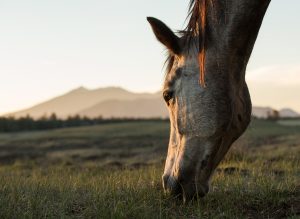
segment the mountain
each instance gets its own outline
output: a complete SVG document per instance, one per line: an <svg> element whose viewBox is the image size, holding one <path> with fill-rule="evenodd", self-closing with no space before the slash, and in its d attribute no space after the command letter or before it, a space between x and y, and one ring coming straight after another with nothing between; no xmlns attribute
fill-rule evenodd
<svg viewBox="0 0 300 219"><path fill-rule="evenodd" d="M168 112L160 92L152 93L134 93L118 87L112 87L102 88L91 90L81 87L67 93L27 109L17 112L8 114L7 116L11 116L20 117L28 115L34 118L39 118L45 115L49 115L54 113L61 118L65 118L68 116L78 114L82 116L95 117L102 116L103 118L120 117L143 118L155 118L160 117L164 118L168 117ZM259 118L265 118L278 112L278 115L282 117L299 117L300 114L288 108L277 111L269 107L253 107L253 115Z"/></svg>
<svg viewBox="0 0 300 219"><path fill-rule="evenodd" d="M80 112L79 115L91 117L91 118L96 117L100 115L105 118L119 117L138 118L168 118L168 112L164 102L163 102L161 98L153 98L151 99L147 99L125 100L110 100L102 102L92 107L87 109Z"/></svg>
<svg viewBox="0 0 300 219"><path fill-rule="evenodd" d="M300 114L293 110L288 108L285 108L278 111L274 109L270 107L253 107L252 110L252 115L253 115L258 118L267 118L270 116L274 115L274 112L278 112L278 116L282 118L293 118L300 117Z"/></svg>
<svg viewBox="0 0 300 219"><path fill-rule="evenodd" d="M272 108L268 107L253 107L252 110L252 115L258 118L267 118L270 114L271 116L274 110Z"/></svg>
<svg viewBox="0 0 300 219"><path fill-rule="evenodd" d="M300 117L300 114L291 109L287 108L283 108L285 109L281 109L279 112L280 117L287 117L291 118Z"/></svg>
<svg viewBox="0 0 300 219"><path fill-rule="evenodd" d="M27 109L20 111L8 114L7 116L11 116L20 117L28 115L32 116L33 118L37 118L54 113L56 113L59 117L64 118L70 115L74 115L79 113L84 110L94 106L99 103L109 100L131 100L140 99L157 98L161 96L157 93L152 94L148 93L134 93L118 87L113 87L101 88L93 90L89 90L83 87L80 87L69 92L63 95L59 96L47 101Z"/></svg>

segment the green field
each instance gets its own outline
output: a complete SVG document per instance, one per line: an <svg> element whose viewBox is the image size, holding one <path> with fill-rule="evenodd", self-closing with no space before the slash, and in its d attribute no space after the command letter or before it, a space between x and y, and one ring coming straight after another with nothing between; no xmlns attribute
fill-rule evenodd
<svg viewBox="0 0 300 219"><path fill-rule="evenodd" d="M160 181L167 149L169 126L168 122L160 121L133 122L101 125L97 126L7 134L0 134L0 218L183 218L300 218L300 125L287 125L271 121L254 120L245 134L232 148L217 170L213 178L210 193L204 198L184 205L181 201L164 194Z"/></svg>

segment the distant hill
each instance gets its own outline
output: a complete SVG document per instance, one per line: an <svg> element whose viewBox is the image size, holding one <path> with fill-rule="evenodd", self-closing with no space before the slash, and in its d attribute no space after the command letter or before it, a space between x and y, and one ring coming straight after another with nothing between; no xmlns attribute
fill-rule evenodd
<svg viewBox="0 0 300 219"><path fill-rule="evenodd" d="M267 118L269 114L270 115L271 115L273 111L273 109L269 107L253 107L252 110L252 115L253 115L258 118Z"/></svg>
<svg viewBox="0 0 300 219"><path fill-rule="evenodd" d="M253 107L252 110L252 115L253 115L258 118L268 118L268 117L270 114L271 116L275 109L273 109L270 107ZM278 111L279 115L279 117L284 118L293 118L300 117L300 114L293 110L288 108L285 108Z"/></svg>
<svg viewBox="0 0 300 219"><path fill-rule="evenodd" d="M39 118L45 115L49 116L50 114L54 113L61 118L65 118L68 116L78 114L82 116L95 117L101 116L105 118L118 117L147 118L168 117L168 112L160 92L152 93L134 93L118 87L113 87L101 88L93 90L89 90L85 88L80 87L65 94L54 98L25 110L20 111L8 114L7 116L11 116L20 117L28 115L34 118ZM259 118L267 118L274 109L267 107L253 107L253 115ZM286 108L279 111L279 117L299 117L300 114L290 109Z"/></svg>
<svg viewBox="0 0 300 219"><path fill-rule="evenodd" d="M65 94L54 98L25 110L20 111L8 114L9 115L17 117L20 117L28 115L32 116L33 118L37 118L55 113L60 117L64 118L70 115L78 114L82 111L94 106L99 103L109 100L132 100L139 99L158 98L160 95L157 93L152 94L148 93L133 93L118 87L113 87L101 88L93 90L89 90L85 88L80 87Z"/></svg>
<svg viewBox="0 0 300 219"><path fill-rule="evenodd" d="M291 118L300 117L300 114L297 112L293 110L288 108L283 108L285 109L281 109L279 112L280 117L289 117Z"/></svg>
<svg viewBox="0 0 300 219"><path fill-rule="evenodd" d="M87 116L92 118L100 115L105 118L118 117L141 118L167 118L169 114L165 105L161 98L151 98L153 99L149 99L123 100L110 100L102 102L94 106L80 112L79 114L83 116Z"/></svg>

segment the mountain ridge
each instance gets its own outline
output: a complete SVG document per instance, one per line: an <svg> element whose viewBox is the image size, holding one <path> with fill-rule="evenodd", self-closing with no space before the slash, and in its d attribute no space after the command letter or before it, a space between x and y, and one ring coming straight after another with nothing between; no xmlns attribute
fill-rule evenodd
<svg viewBox="0 0 300 219"><path fill-rule="evenodd" d="M48 116L54 112L58 117L63 118L73 115L78 115L90 117L95 117L102 116L103 118L120 117L145 118L153 118L162 117L164 118L168 116L168 112L160 92L148 93L138 93L132 92L120 87L108 87L93 89L88 89L84 87L79 87L66 93L50 99L26 109L4 115L5 116L23 117L29 115L34 118L39 118L43 116ZM253 115L259 118L266 118L276 111L270 107L253 107ZM278 111L280 117L300 117L299 113L289 108L284 108Z"/></svg>
<svg viewBox="0 0 300 219"><path fill-rule="evenodd" d="M155 96L159 97L158 93L137 93L131 92L119 87L109 87L94 89L90 90L83 87L79 87L68 92L50 99L26 109L6 114L5 116L11 116L20 117L28 115L32 116L33 118L37 118L55 113L60 117L64 118L68 116L77 114L81 111L88 108L93 106L103 101L114 99L131 100L139 98L143 98L147 99Z"/></svg>

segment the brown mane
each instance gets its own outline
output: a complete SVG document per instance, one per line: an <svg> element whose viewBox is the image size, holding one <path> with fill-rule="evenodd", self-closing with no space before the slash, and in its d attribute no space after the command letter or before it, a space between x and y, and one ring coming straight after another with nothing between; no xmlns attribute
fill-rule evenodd
<svg viewBox="0 0 300 219"><path fill-rule="evenodd" d="M199 40L198 49L199 47L199 53L198 57L200 68L200 77L199 81L201 85L201 86L205 87L205 60L206 28L207 12L208 4L212 4L212 0L190 0L189 7L189 12L188 17L190 17L190 19L185 30L185 37L188 41L189 46L191 46L191 38L197 36L198 36Z"/></svg>
<svg viewBox="0 0 300 219"><path fill-rule="evenodd" d="M199 48L199 53L198 57L200 69L199 68L200 74L199 82L201 86L205 87L205 64L206 30L206 25L208 4L212 4L212 0L190 0L189 6L189 10L188 14L187 19L189 18L188 24L184 30L179 32L189 47L196 46ZM167 67L166 69L169 73L174 63L174 57L170 53L166 61ZM198 36L198 45L195 45L193 39Z"/></svg>

